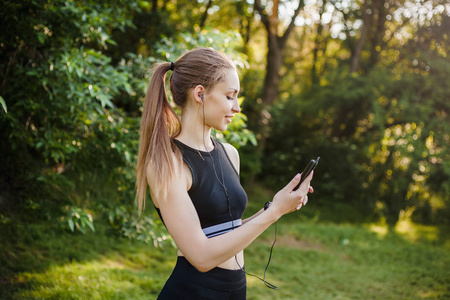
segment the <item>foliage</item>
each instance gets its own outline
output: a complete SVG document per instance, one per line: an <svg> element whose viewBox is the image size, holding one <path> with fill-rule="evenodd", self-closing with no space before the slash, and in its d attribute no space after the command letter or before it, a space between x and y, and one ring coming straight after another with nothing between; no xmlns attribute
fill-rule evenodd
<svg viewBox="0 0 450 300"><path fill-rule="evenodd" d="M79 230L81 233L86 234L87 227L91 229L95 233L95 228L93 222L93 218L91 214L79 208L75 207L66 207L67 211L67 215L60 220L65 223L64 227L68 227L74 233L75 229Z"/></svg>
<svg viewBox="0 0 450 300"><path fill-rule="evenodd" d="M274 108L271 137L266 148L266 155L271 158L262 171L266 174L271 170L273 177L285 181L296 171L300 171L308 160L316 156L322 157L314 184L320 187L319 193L329 199L350 203L364 214L375 212L387 218L390 224L395 224L401 211L417 207L417 216L422 213L422 221L434 220L440 222L445 222L444 218L439 217L448 206L448 191L449 173L445 166L449 154L447 148L448 124L444 119L449 106L442 101L450 96L445 88L434 84L439 81L435 74L447 74L448 66L441 60L439 72L422 75L411 75L400 68L389 71L383 69L375 70L366 76L341 76L333 82L298 97L294 97ZM436 202L435 208L426 215L420 209L425 203ZM420 101L417 97L424 94L428 96ZM286 169L292 172L286 175Z"/></svg>
<svg viewBox="0 0 450 300"><path fill-rule="evenodd" d="M444 83L449 76L448 47L448 37L444 29L449 20L448 12L444 6L437 4L427 16L427 22L416 20L410 24L400 15L404 10L395 4L385 4L386 11L382 12L377 8L375 14L387 14L388 18L379 20L370 26L379 26L364 43L359 72L352 71L356 45L363 37L354 35L355 28L344 29L346 40L340 41L333 37L333 32L323 33L330 51L324 50L325 55L319 84L306 79L305 71L310 65L307 60L296 61L290 58L299 69L287 66L288 76L283 79L278 102L269 109L271 120L269 137L265 144L263 156L265 160L260 178L272 186L279 187L302 169L308 160L317 156L322 156L314 182L322 201L349 204L358 211L361 216L385 218L390 225L395 225L402 213L412 212L413 219L419 222L448 222L449 202L448 143L449 139L448 104L449 93ZM345 12L338 4L333 2L339 14L348 19L344 26L352 26L361 16L357 5ZM403 28L417 34L414 38L403 32ZM302 80L305 86L299 90L296 78ZM329 24L321 24L325 29L330 30ZM393 27L402 33L392 34ZM305 53L305 49L301 47L298 51ZM388 16L399 16L394 20ZM436 13L439 8L443 13Z"/></svg>
<svg viewBox="0 0 450 300"><path fill-rule="evenodd" d="M172 239L165 229L162 223L159 219L155 219L147 215L140 217L136 211L131 211L124 206L120 206L110 210L108 214L109 223L114 228L122 235L132 240L135 240L143 242L147 244L151 244L155 247L162 247L169 243L172 247L176 247Z"/></svg>
<svg viewBox="0 0 450 300"><path fill-rule="evenodd" d="M148 13L162 17L164 12L148 12L146 3L123 3L119 1L60 1L16 3L7 2L2 10L1 57L1 74L3 79L1 101L4 112L0 116L0 138L9 142L1 144L0 172L7 175L0 178L0 205L5 212L1 219L5 222L21 213L31 219L60 219L73 232L76 228L85 234L87 226L93 230L93 216L100 217L103 212L113 214L111 223L122 235L159 246L166 237L162 225L147 214L140 218L132 212L135 187L135 166L139 140L140 112L152 64L169 59L173 60L187 49L204 46L227 52L242 69L248 67L245 56L231 50L241 45L240 35L234 32L200 31L176 35L174 31L168 30L159 34L170 33L174 35L162 37L159 42L122 46L132 38L126 35L129 31L142 32L138 25L154 26L157 33L158 22L143 22L143 17ZM255 143L254 135L245 127L246 116L241 114L232 122L233 132L223 132L224 138L239 147L250 141ZM122 211L124 204L131 209Z"/></svg>
<svg viewBox="0 0 450 300"><path fill-rule="evenodd" d="M6 114L7 112L7 107L5 102L3 98L0 96L0 104L1 104L3 109L5 112Z"/></svg>
<svg viewBox="0 0 450 300"><path fill-rule="evenodd" d="M7 46L2 47L2 52L7 56L12 55L7 68L2 68L4 80L2 95L9 107L9 114L4 114L0 120L2 138L9 140L8 146L4 148L9 157L9 163L2 163L3 173L9 176L2 181L2 186L10 191L10 197L17 196L17 191L8 188L11 182L40 182L44 188L59 190L59 197L69 198L63 195L63 190L71 185L70 174L75 177L81 173L101 167L108 171L131 160L126 151L117 140L122 139L132 124L121 109L116 107L113 102L118 95L134 93L128 79L132 73L115 69L111 64L111 59L102 53L109 43L114 43L109 37L112 23L117 28L122 28L129 23L124 10L115 6L113 2L88 2L83 5L79 2L56 1L46 6L35 2L16 4L11 3L1 11L6 12L6 27L2 34L2 39ZM21 166L23 156L37 162L35 165ZM21 185L30 196L33 192L34 184ZM17 171L26 168L27 172L26 176ZM114 22L109 22L114 14ZM111 161L111 155L117 158Z"/></svg>

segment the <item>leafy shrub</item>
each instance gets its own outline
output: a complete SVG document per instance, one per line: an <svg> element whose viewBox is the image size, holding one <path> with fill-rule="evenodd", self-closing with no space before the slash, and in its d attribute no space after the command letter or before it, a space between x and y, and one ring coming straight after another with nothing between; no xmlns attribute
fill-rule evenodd
<svg viewBox="0 0 450 300"><path fill-rule="evenodd" d="M112 227L116 229L121 234L129 239L136 240L149 244L151 244L156 247L162 247L168 244L175 247L175 244L170 236L165 229L162 223L159 219L154 219L148 215L139 216L135 210L131 211L123 206L121 206L109 211L108 216L109 221Z"/></svg>
<svg viewBox="0 0 450 300"><path fill-rule="evenodd" d="M84 210L76 207L70 206L72 207L66 207L67 212L66 216L61 218L65 228L69 228L74 233L76 228L79 231L84 234L86 234L86 229L89 228L95 233L95 228L93 222L93 218L91 214Z"/></svg>

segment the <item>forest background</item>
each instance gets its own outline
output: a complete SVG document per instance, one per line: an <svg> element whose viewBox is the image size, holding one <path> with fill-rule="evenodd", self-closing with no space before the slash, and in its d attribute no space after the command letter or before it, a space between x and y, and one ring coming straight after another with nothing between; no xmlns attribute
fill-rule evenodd
<svg viewBox="0 0 450 300"><path fill-rule="evenodd" d="M54 224L65 234L89 233L105 222L116 234L158 246L171 241L149 203L143 216L137 216L135 204L135 169L142 104L153 63L174 60L185 51L197 47L212 47L229 55L237 63L241 80L242 113L236 116L226 132L216 132L216 137L233 144L241 152L241 178L244 186L274 191L281 187L313 158L321 156L314 180L314 208L310 215L317 220L360 223L377 222L394 231L399 222L406 219L417 224L448 226L450 218L450 158L449 151L450 67L449 50L450 6L445 0L359 0L241 1L237 0L159 1L1 1L0 14L0 222L2 238L11 242L23 235L31 224ZM2 271L6 275L16 271L12 252L4 251Z"/></svg>

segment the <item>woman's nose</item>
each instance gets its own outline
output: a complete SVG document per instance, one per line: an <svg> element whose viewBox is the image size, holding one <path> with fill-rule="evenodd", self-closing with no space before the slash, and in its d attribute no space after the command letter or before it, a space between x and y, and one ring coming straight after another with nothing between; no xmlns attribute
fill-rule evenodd
<svg viewBox="0 0 450 300"><path fill-rule="evenodd" d="M236 96L234 103L233 101L233 103L232 110L237 113L238 113L242 110L241 109L239 105L239 102Z"/></svg>

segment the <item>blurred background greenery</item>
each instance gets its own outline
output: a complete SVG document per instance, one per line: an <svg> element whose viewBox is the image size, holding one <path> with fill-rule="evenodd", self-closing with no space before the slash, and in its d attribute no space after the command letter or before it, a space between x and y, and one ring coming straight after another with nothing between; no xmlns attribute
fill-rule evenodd
<svg viewBox="0 0 450 300"><path fill-rule="evenodd" d="M450 217L450 163L449 146L450 72L449 47L450 5L445 0L346 0L254 1L250 0L102 1L0 1L0 228L0 282L8 298L21 288L19 272L43 269L53 252L35 240L59 239L88 239L87 235L127 239L156 248L173 244L148 202L146 214L139 217L134 206L134 176L142 102L153 64L162 61L173 61L186 50L201 46L212 47L228 54L238 65L241 81L242 113L234 119L228 130L215 136L235 145L241 152L241 178L250 195L250 206L261 207L264 200L302 169L309 159L321 156L314 180L315 193L306 213L310 222L380 224L390 232L411 232L404 224L448 228ZM55 245L71 261L82 258ZM23 258L34 257L33 253L43 256L33 263ZM118 244L101 240L97 243L108 247ZM443 287L450 287L448 275ZM163 278L158 280L156 292L163 282Z"/></svg>

